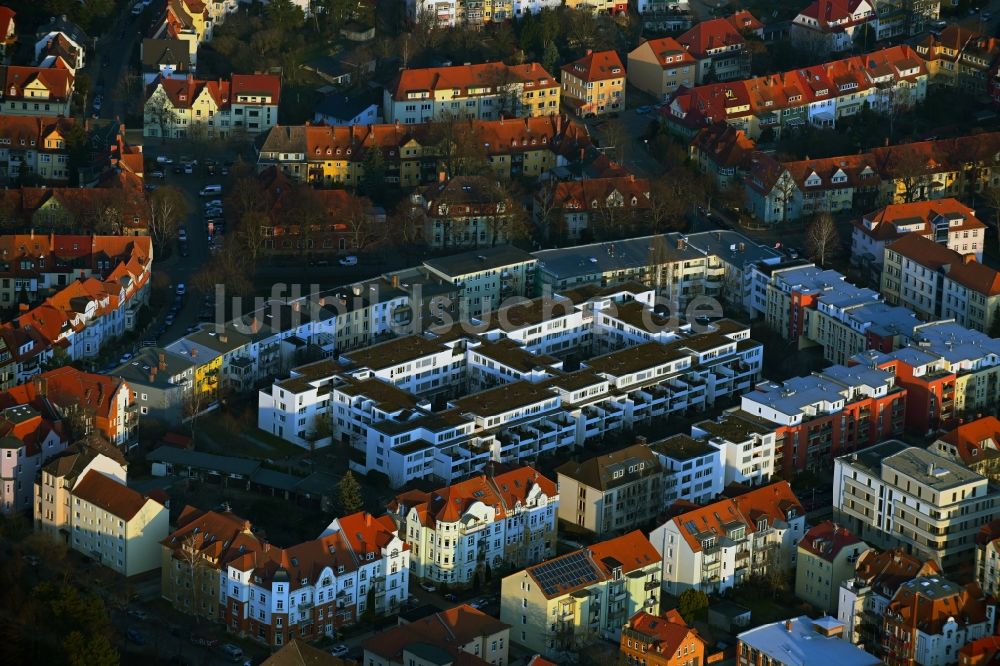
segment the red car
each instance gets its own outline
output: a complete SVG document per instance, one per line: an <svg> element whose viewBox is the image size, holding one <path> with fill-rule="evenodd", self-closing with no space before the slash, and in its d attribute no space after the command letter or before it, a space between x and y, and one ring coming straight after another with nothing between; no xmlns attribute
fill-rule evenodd
<svg viewBox="0 0 1000 666"><path fill-rule="evenodd" d="M212 648L216 647L219 642L218 640L201 634L191 634L191 642L196 645L200 645L205 647Z"/></svg>

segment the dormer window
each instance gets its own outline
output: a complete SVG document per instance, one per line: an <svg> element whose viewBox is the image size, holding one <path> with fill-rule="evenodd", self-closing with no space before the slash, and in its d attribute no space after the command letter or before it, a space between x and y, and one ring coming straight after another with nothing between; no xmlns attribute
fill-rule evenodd
<svg viewBox="0 0 1000 666"><path fill-rule="evenodd" d="M186 101L186 95L184 94L180 94L178 97L180 101Z"/></svg>

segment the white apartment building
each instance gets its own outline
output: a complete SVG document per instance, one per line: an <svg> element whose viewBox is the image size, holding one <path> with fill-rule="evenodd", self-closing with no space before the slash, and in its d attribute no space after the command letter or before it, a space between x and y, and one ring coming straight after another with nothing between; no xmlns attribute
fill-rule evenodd
<svg viewBox="0 0 1000 666"><path fill-rule="evenodd" d="M469 0L407 0L406 9L408 18L415 23L431 23L439 27L470 26L480 26L493 22L500 22L514 18L521 18L530 14L537 14L543 9L556 9L562 4L557 0L506 0L502 2L479 3Z"/></svg>
<svg viewBox="0 0 1000 666"><path fill-rule="evenodd" d="M663 559L662 577L663 589L674 596L692 588L711 593L720 593L741 584L751 576L763 574L774 566L786 571L794 567L797 544L805 532L805 512L786 481L782 481L755 489L734 498L724 499L674 517L650 533L650 540Z"/></svg>
<svg viewBox="0 0 1000 666"><path fill-rule="evenodd" d="M456 311L476 318L498 309L506 298L530 296L533 290L535 259L531 254L509 245L498 245L454 255L425 260L422 265L433 275L459 288L460 306Z"/></svg>
<svg viewBox="0 0 1000 666"><path fill-rule="evenodd" d="M704 440L679 433L661 440L652 442L649 446L659 459L662 469L663 506L669 506L680 499L698 504L708 503L720 495L724 487L724 478L723 453L721 449Z"/></svg>
<svg viewBox="0 0 1000 666"><path fill-rule="evenodd" d="M976 579L984 593L997 598L1000 594L1000 520L995 520L981 528L976 538Z"/></svg>
<svg viewBox="0 0 1000 666"><path fill-rule="evenodd" d="M775 472L776 442L776 430L773 425L739 409L732 409L727 411L715 420L705 420L691 426L691 436L698 440L705 440L720 451L723 472L722 487L735 483L756 487L770 482Z"/></svg>
<svg viewBox="0 0 1000 666"><path fill-rule="evenodd" d="M971 557L978 530L993 518L1000 499L1000 492L989 488L988 479L955 462L920 448L908 446L896 440L891 440L857 452L836 458L834 464L833 495L834 519L868 543L883 548L901 546L921 558L936 560L945 572L953 570Z"/></svg>
<svg viewBox="0 0 1000 666"><path fill-rule="evenodd" d="M528 466L496 474L488 467L485 473L432 492L411 491L397 496L390 506L390 511L410 549L411 573L420 580L462 586L472 585L476 577L485 583L486 567L496 570L505 567L521 568L544 560L555 555L557 517L559 494L555 483Z"/></svg>
<svg viewBox="0 0 1000 666"><path fill-rule="evenodd" d="M380 615L396 611L408 595L409 549L398 536L395 524L387 514L377 519L364 511L334 520L317 539L284 549L264 544L263 550L233 559L220 573L220 606L226 628L273 645L282 645L293 637L333 636L341 625L355 623L374 603L374 613Z"/></svg>

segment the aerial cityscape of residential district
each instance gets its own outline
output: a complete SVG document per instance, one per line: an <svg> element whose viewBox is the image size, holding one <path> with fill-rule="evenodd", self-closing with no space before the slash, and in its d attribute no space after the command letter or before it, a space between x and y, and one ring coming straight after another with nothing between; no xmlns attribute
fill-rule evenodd
<svg viewBox="0 0 1000 666"><path fill-rule="evenodd" d="M0 0L0 666L1000 666L1000 0Z"/></svg>

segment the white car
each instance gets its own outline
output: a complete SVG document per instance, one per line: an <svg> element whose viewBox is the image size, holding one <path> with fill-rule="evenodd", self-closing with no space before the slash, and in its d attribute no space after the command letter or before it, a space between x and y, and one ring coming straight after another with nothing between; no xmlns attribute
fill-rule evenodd
<svg viewBox="0 0 1000 666"><path fill-rule="evenodd" d="M437 587L428 582L423 582L418 585L424 590L431 593L436 592Z"/></svg>
<svg viewBox="0 0 1000 666"><path fill-rule="evenodd" d="M186 292L186 287L184 283L179 283L176 288L176 294L180 296L184 295Z"/></svg>
<svg viewBox="0 0 1000 666"><path fill-rule="evenodd" d="M215 199L204 203L204 208L217 208L222 207L223 203L221 199Z"/></svg>
<svg viewBox="0 0 1000 666"><path fill-rule="evenodd" d="M161 155L156 157L156 162L159 164L172 164L173 160L167 156Z"/></svg>
<svg viewBox="0 0 1000 666"><path fill-rule="evenodd" d="M330 652L331 655L337 657L343 657L347 655L349 651L349 647L344 644L338 644L331 649Z"/></svg>
<svg viewBox="0 0 1000 666"><path fill-rule="evenodd" d="M358 258L352 255L352 256L343 257L338 260L339 265L344 266L356 266L358 263Z"/></svg>
<svg viewBox="0 0 1000 666"><path fill-rule="evenodd" d="M132 8L131 13L134 16L138 16L145 10L145 6L141 1Z"/></svg>

